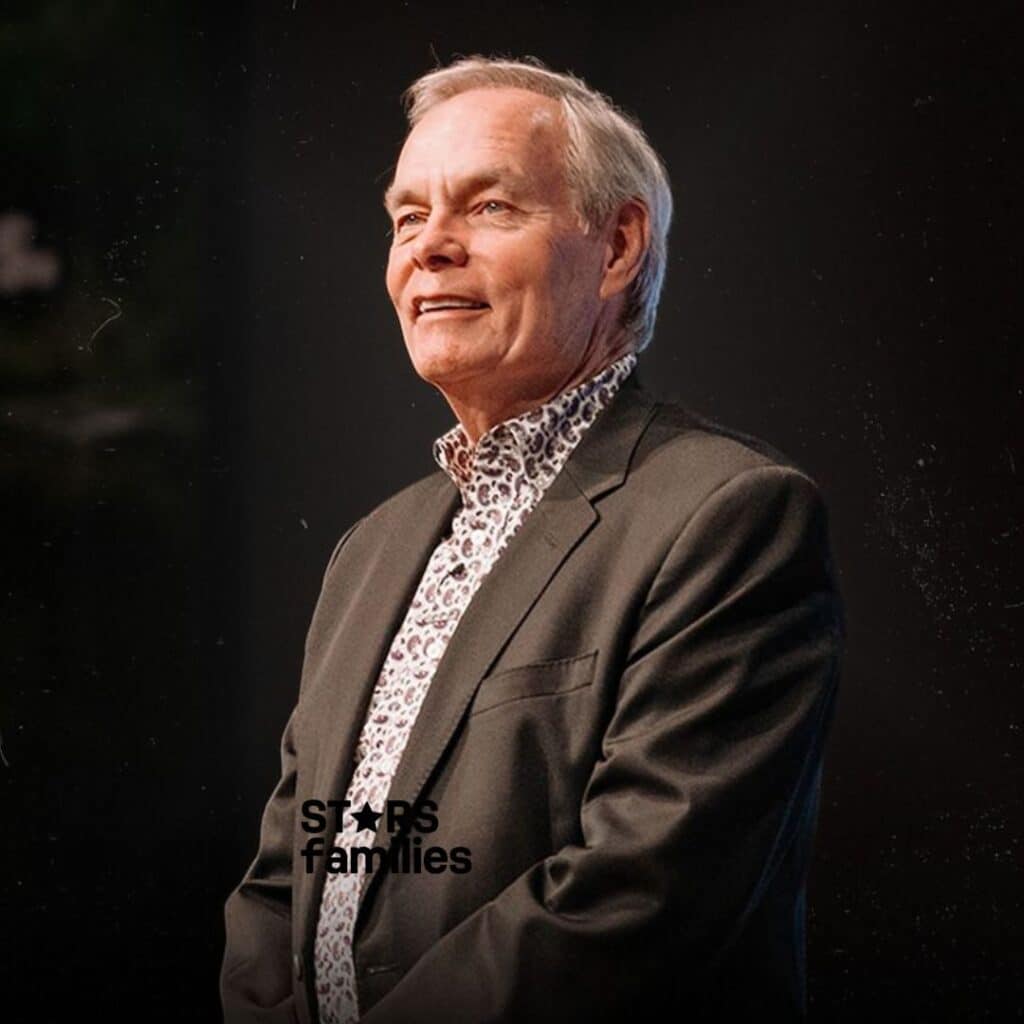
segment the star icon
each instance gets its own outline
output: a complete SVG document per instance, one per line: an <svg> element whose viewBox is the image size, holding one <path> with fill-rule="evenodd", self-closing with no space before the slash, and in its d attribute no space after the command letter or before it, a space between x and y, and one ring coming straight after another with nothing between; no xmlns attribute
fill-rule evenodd
<svg viewBox="0 0 1024 1024"><path fill-rule="evenodd" d="M377 821L381 817L383 812L373 812L368 803L364 803L361 810L354 812L350 812L352 817L357 821L359 827L358 830L367 830L375 833L377 828Z"/></svg>

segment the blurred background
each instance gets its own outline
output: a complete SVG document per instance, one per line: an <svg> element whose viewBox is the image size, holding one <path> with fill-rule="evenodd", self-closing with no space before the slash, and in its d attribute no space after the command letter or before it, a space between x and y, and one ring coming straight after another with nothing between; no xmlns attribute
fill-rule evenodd
<svg viewBox="0 0 1024 1024"><path fill-rule="evenodd" d="M638 116L669 167L678 207L658 332L638 371L648 388L780 446L818 480L826 496L849 620L849 649L828 757L808 916L811 1018L850 1022L884 1009L918 1020L1009 1020L1023 1016L1021 852L1022 489L1020 264L1021 79L1015 5L791 4L634 3L600 17L582 3L521 3L517 7L381 2L357 7L304 0L214 6L183 0L37 0L0 7L0 466L4 542L0 713L5 945L0 967L10 1020L53 1021L86 1009L106 1020L216 1020L223 901L255 854L260 811L278 776L277 741L297 692L304 635L332 545L353 520L432 467L429 441L452 423L444 401L412 373L383 285L389 227L380 204L405 128L398 95L416 75L461 53L531 54L580 75Z"/></svg>

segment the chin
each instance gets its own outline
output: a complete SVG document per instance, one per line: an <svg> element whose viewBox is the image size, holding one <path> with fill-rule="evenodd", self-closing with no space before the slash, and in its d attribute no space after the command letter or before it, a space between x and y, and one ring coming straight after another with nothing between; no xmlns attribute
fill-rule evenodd
<svg viewBox="0 0 1024 1024"><path fill-rule="evenodd" d="M486 372L489 361L481 359L481 352L476 350L463 339L456 341L446 341L442 339L431 339L428 343L421 340L407 345L412 364L417 374L426 381L439 387L447 383L455 384Z"/></svg>
<svg viewBox="0 0 1024 1024"><path fill-rule="evenodd" d="M418 376L426 382L447 393L457 390L460 383L467 381L478 375L480 371L463 363L456 363L440 360L421 360L412 364Z"/></svg>

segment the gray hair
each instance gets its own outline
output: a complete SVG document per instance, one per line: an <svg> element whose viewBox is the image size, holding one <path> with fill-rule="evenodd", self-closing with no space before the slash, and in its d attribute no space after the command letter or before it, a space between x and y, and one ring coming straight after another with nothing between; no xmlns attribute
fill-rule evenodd
<svg viewBox="0 0 1024 1024"><path fill-rule="evenodd" d="M567 182L586 230L600 229L625 200L640 199L649 211L650 241L639 271L626 296L621 324L638 352L651 341L667 260L667 236L672 214L672 198L666 169L636 120L575 75L548 70L539 59L528 57L522 61L474 55L424 74L410 85L402 96L410 129L434 106L469 89L510 87L528 90L560 101L568 136L565 162Z"/></svg>

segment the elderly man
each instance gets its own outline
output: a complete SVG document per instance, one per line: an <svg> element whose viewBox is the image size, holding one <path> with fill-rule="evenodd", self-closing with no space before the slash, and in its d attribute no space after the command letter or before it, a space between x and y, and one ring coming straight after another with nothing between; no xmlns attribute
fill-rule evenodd
<svg viewBox="0 0 1024 1024"><path fill-rule="evenodd" d="M227 903L222 995L227 1021L506 1022L612 1021L657 1010L698 1022L756 1013L792 1021L805 1015L804 898L825 737L835 700L844 624L831 566L825 509L814 482L777 451L648 395L635 380L638 355L651 338L665 263L671 199L662 165L638 127L578 79L529 63L471 58L431 72L409 88L409 130L385 199L393 230L386 282L414 369L445 396L458 422L433 445L439 470L393 497L347 530L330 559L307 639L298 702L283 734L281 779L265 811L258 855Z"/></svg>

